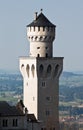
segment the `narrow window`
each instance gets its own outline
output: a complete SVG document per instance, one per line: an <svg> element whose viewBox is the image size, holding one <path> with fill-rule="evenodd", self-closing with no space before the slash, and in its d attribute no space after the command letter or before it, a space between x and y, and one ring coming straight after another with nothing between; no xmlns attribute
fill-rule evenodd
<svg viewBox="0 0 83 130"><path fill-rule="evenodd" d="M5 119L3 121L3 127L7 127L8 125L8 121L9 120Z"/></svg>
<svg viewBox="0 0 83 130"><path fill-rule="evenodd" d="M59 65L57 64L54 71L54 77L57 76L59 68Z"/></svg>
<svg viewBox="0 0 83 130"><path fill-rule="evenodd" d="M46 110L46 116L49 116L50 115L50 111L48 110Z"/></svg>
<svg viewBox="0 0 83 130"><path fill-rule="evenodd" d="M40 57L40 54L37 54L37 57Z"/></svg>
<svg viewBox="0 0 83 130"><path fill-rule="evenodd" d="M31 38L33 41L33 36Z"/></svg>
<svg viewBox="0 0 83 130"><path fill-rule="evenodd" d="M48 55L46 52L46 57L47 59Z"/></svg>
<svg viewBox="0 0 83 130"><path fill-rule="evenodd" d="M40 31L40 27L38 27L38 31Z"/></svg>
<svg viewBox="0 0 83 130"><path fill-rule="evenodd" d="M51 65L48 65L47 69L47 73L50 74L51 72Z"/></svg>
<svg viewBox="0 0 83 130"><path fill-rule="evenodd" d="M42 74L44 69L43 65L41 64L39 68L40 73Z"/></svg>
<svg viewBox="0 0 83 130"><path fill-rule="evenodd" d="M30 39L30 37L27 38Z"/></svg>
<svg viewBox="0 0 83 130"><path fill-rule="evenodd" d="M45 27L43 27L43 31L45 31Z"/></svg>
<svg viewBox="0 0 83 130"><path fill-rule="evenodd" d="M25 67L24 66L24 64L22 64L21 68Z"/></svg>
<svg viewBox="0 0 83 130"><path fill-rule="evenodd" d="M31 70L32 72L32 76L34 77L35 70L35 66L32 64Z"/></svg>
<svg viewBox="0 0 83 130"><path fill-rule="evenodd" d="M13 119L13 127L17 127L18 125L18 120L17 119Z"/></svg>
<svg viewBox="0 0 83 130"><path fill-rule="evenodd" d="M35 32L35 25L33 29Z"/></svg>
<svg viewBox="0 0 83 130"><path fill-rule="evenodd" d="M46 85L44 81L42 83L42 87L45 87Z"/></svg>
<svg viewBox="0 0 83 130"><path fill-rule="evenodd" d="M47 36L45 36L45 41L47 38Z"/></svg>
<svg viewBox="0 0 83 130"><path fill-rule="evenodd" d="M51 72L52 68L50 64L49 64L47 68L47 77L50 77L51 76Z"/></svg>
<svg viewBox="0 0 83 130"><path fill-rule="evenodd" d="M38 37L36 35L35 39L36 41Z"/></svg>
<svg viewBox="0 0 83 130"><path fill-rule="evenodd" d="M44 37L40 36L40 40L42 40L42 38Z"/></svg>
<svg viewBox="0 0 83 130"><path fill-rule="evenodd" d="M28 63L26 68L27 74L29 78L29 72L30 68Z"/></svg>

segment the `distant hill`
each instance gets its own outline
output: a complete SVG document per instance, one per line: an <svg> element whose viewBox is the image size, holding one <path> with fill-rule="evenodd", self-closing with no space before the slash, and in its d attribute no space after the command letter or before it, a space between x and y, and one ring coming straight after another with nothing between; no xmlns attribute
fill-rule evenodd
<svg viewBox="0 0 83 130"><path fill-rule="evenodd" d="M62 77L66 77L66 78L74 76L83 76L83 74L82 73L78 73L70 72L63 71L62 75L60 76Z"/></svg>
<svg viewBox="0 0 83 130"><path fill-rule="evenodd" d="M72 71L74 72L63 71L61 75L61 77L65 77L78 76L83 76L83 71L74 71L76 72ZM0 74L21 74L19 70L10 70L0 69Z"/></svg>
<svg viewBox="0 0 83 130"><path fill-rule="evenodd" d="M20 72L16 70L8 70L0 69L0 74L20 74Z"/></svg>

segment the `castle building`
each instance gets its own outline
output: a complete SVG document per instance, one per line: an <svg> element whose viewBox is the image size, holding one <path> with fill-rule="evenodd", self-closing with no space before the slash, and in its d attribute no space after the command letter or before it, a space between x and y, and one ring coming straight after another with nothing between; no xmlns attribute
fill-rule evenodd
<svg viewBox="0 0 83 130"><path fill-rule="evenodd" d="M34 20L28 25L27 26L27 37L30 43L30 52L29 56L25 57L20 57L20 70L22 74L24 83L23 94L24 100L24 104L27 108L28 109L28 113L33 114L34 114L38 122L39 122L38 127L36 130L59 130L59 111L58 107L59 103L59 77L62 71L63 67L63 57L53 57L53 42L55 38L55 34L56 26L50 22L47 18L42 12L42 9L41 12L38 16L37 12L35 13Z"/></svg>
<svg viewBox="0 0 83 130"><path fill-rule="evenodd" d="M11 106L5 101L0 101L0 130L27 130L29 122L28 124L27 119L27 117L23 112L16 108L16 106Z"/></svg>

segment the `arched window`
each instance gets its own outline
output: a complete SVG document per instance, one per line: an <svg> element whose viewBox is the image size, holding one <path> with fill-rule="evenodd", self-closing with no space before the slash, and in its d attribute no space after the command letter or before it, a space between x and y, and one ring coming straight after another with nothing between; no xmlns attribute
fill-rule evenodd
<svg viewBox="0 0 83 130"><path fill-rule="evenodd" d="M43 65L41 64L39 68L40 73L42 74L44 69Z"/></svg>
<svg viewBox="0 0 83 130"><path fill-rule="evenodd" d="M59 65L57 64L55 67L54 73L54 77L56 77L58 73L59 69Z"/></svg>
<svg viewBox="0 0 83 130"><path fill-rule="evenodd" d="M24 77L25 71L24 64L21 65L21 70Z"/></svg>
<svg viewBox="0 0 83 130"><path fill-rule="evenodd" d="M40 54L37 54L37 57L40 57Z"/></svg>
<svg viewBox="0 0 83 130"><path fill-rule="evenodd" d="M32 64L31 68L32 74L33 78L34 76L35 70L35 66Z"/></svg>
<svg viewBox="0 0 83 130"><path fill-rule="evenodd" d="M42 40L42 38L44 37L40 36L40 40Z"/></svg>
<svg viewBox="0 0 83 130"><path fill-rule="evenodd" d="M36 35L35 39L36 41L38 37Z"/></svg>
<svg viewBox="0 0 83 130"><path fill-rule="evenodd" d="M24 68L24 64L22 64L21 67L21 69Z"/></svg>
<svg viewBox="0 0 83 130"><path fill-rule="evenodd" d="M49 77L51 74L51 68L52 70L51 65L48 65L47 70L47 76Z"/></svg>
<svg viewBox="0 0 83 130"><path fill-rule="evenodd" d="M29 78L29 72L30 68L28 64L27 65L26 69L27 73L27 74Z"/></svg>

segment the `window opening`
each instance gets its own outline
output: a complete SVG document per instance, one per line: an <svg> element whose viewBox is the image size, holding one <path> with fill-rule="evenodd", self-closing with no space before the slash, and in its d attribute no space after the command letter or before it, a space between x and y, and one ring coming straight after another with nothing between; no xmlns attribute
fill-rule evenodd
<svg viewBox="0 0 83 130"><path fill-rule="evenodd" d="M38 31L40 31L40 27L38 27Z"/></svg>
<svg viewBox="0 0 83 130"><path fill-rule="evenodd" d="M40 47L37 47L37 49L40 49Z"/></svg>
<svg viewBox="0 0 83 130"><path fill-rule="evenodd" d="M43 68L44 70L42 63L39 68L41 74L43 72Z"/></svg>
<svg viewBox="0 0 83 130"><path fill-rule="evenodd" d="M37 54L37 57L40 57L40 54Z"/></svg>
<svg viewBox="0 0 83 130"><path fill-rule="evenodd" d="M48 53L46 53L46 59L48 57Z"/></svg>
<svg viewBox="0 0 83 130"><path fill-rule="evenodd" d="M50 115L50 111L48 110L46 110L46 116L49 116Z"/></svg>
<svg viewBox="0 0 83 130"><path fill-rule="evenodd" d="M48 65L47 69L47 73L51 73L51 65Z"/></svg>
<svg viewBox="0 0 83 130"><path fill-rule="evenodd" d="M45 31L45 27L43 27L43 31Z"/></svg>
<svg viewBox="0 0 83 130"><path fill-rule="evenodd" d="M48 47L45 48L48 49Z"/></svg>
<svg viewBox="0 0 83 130"><path fill-rule="evenodd" d="M51 100L51 97L47 96L49 97L46 97L46 100L49 101Z"/></svg>
<svg viewBox="0 0 83 130"><path fill-rule="evenodd" d="M28 77L29 77L29 69L30 69L28 64L26 68L26 69Z"/></svg>
<svg viewBox="0 0 83 130"><path fill-rule="evenodd" d="M35 25L34 27L34 32L35 30Z"/></svg>
<svg viewBox="0 0 83 130"><path fill-rule="evenodd" d="M59 68L59 65L57 64L54 71L54 77L57 76Z"/></svg>
<svg viewBox="0 0 83 130"><path fill-rule="evenodd" d="M17 119L13 119L13 126L16 127L18 126L18 120Z"/></svg>
<svg viewBox="0 0 83 130"><path fill-rule="evenodd" d="M45 87L46 85L44 81L42 83L42 87Z"/></svg>
<svg viewBox="0 0 83 130"><path fill-rule="evenodd" d="M33 77L34 77L35 67L36 66L32 65L31 69Z"/></svg>
<svg viewBox="0 0 83 130"><path fill-rule="evenodd" d="M5 119L3 121L3 127L7 127L8 125L8 121L9 120Z"/></svg>

